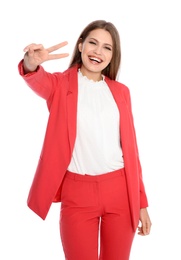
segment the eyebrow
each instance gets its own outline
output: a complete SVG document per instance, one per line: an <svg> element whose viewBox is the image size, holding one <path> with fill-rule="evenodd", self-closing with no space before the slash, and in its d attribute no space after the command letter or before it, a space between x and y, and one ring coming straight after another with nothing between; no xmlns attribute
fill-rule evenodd
<svg viewBox="0 0 181 260"><path fill-rule="evenodd" d="M88 38L91 40L95 40L96 42L100 42L98 40L92 37ZM112 45L107 43L104 43L104 44L109 46L112 47Z"/></svg>

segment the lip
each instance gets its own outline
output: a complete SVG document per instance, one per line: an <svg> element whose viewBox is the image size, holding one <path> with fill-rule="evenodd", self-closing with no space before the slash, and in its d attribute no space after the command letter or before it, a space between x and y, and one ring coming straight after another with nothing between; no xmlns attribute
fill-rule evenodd
<svg viewBox="0 0 181 260"><path fill-rule="evenodd" d="M93 56L88 56L89 58L89 60L93 61L91 62L95 62L99 64L103 61L103 60L97 57Z"/></svg>

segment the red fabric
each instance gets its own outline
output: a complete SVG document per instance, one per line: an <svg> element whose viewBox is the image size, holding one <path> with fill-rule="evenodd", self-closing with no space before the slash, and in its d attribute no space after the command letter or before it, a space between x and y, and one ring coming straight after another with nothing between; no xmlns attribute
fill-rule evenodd
<svg viewBox="0 0 181 260"><path fill-rule="evenodd" d="M53 202L61 201L61 185L68 166L70 162L76 136L77 97L78 93L77 76L77 67L70 68L63 73L59 72L51 74L45 71L41 65L36 72L27 76L23 75L22 60L18 65L20 74L30 88L38 95L46 100L49 111L50 112L46 131L43 145L39 161L29 194L27 202L30 208L43 219L45 219L52 203ZM121 83L111 80L106 77L105 79L117 104L120 114L120 128L121 142L125 165L126 177L133 228L136 229L139 221L139 213L140 209L148 206L147 198L144 187L136 140L133 118L132 113L129 89Z"/></svg>
<svg viewBox="0 0 181 260"><path fill-rule="evenodd" d="M129 258L132 242L135 234L132 228L127 188L124 169L96 176L87 176L67 172L62 187L62 201L60 219L60 231L62 243L65 255L65 259L77 259L96 260L100 259L109 260L128 260ZM99 231L100 229L100 247L98 237ZM100 258L98 254L100 248Z"/></svg>

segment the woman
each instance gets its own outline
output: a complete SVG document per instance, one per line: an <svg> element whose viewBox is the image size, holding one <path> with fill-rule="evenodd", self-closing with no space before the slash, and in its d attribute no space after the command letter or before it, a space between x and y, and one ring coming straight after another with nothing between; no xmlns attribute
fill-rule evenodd
<svg viewBox="0 0 181 260"><path fill-rule="evenodd" d="M67 41L46 49L40 44L30 44L24 49L25 53L24 57L19 64L19 73L31 89L46 100L49 111L49 117L43 146L38 165L28 198L28 206L43 219L45 219L52 203L61 201L60 224L60 233L66 260L128 260L130 255L131 247L137 227L139 235L149 235L151 223L147 209L148 203L142 178L132 114L130 96L128 87L117 81L117 77L120 65L121 54L119 33L112 23L101 20L90 22L82 32L77 40L69 68L63 72L49 73L44 70L41 64L45 61L67 57L68 53L58 54L50 54L54 51L66 45Z"/></svg>

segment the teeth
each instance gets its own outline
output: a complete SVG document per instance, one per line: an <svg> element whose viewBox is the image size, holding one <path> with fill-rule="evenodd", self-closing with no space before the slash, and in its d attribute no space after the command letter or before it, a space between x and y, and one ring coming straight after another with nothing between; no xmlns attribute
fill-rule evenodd
<svg viewBox="0 0 181 260"><path fill-rule="evenodd" d="M100 59L96 58L94 58L90 57L91 60L96 61L100 63L102 61Z"/></svg>

